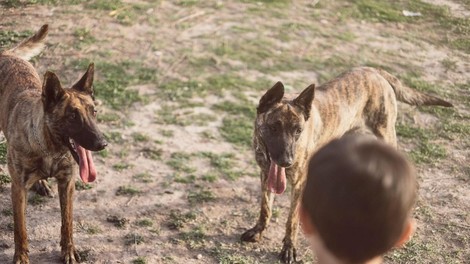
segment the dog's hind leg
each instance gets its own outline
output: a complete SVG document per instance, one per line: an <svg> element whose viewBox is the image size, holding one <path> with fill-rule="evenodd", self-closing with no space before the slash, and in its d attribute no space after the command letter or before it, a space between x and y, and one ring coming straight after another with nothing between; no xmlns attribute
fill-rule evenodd
<svg viewBox="0 0 470 264"><path fill-rule="evenodd" d="M286 223L286 231L285 236L283 240L283 247L280 254L280 258L283 263L287 263L289 264L297 262L297 257L295 245L298 232L299 222L299 207L303 188L303 184L299 183L292 187L291 200L291 204L288 219Z"/></svg>
<svg viewBox="0 0 470 264"><path fill-rule="evenodd" d="M27 194L25 186L23 184L22 176L18 174L9 166L9 169L12 180L12 189L11 193L12 205L14 221L14 233L15 251L13 263L16 264L25 264L29 263L28 250L28 243L27 238L25 217L26 209L26 200Z"/></svg>
<svg viewBox="0 0 470 264"><path fill-rule="evenodd" d="M50 186L49 185L47 180L39 180L32 186L32 190L36 192L38 194L42 196L53 197L53 193Z"/></svg>
<svg viewBox="0 0 470 264"><path fill-rule="evenodd" d="M261 172L261 188L262 192L261 207L260 213L258 221L254 227L248 230L241 235L241 240L247 242L256 242L260 240L263 232L266 228L270 220L272 213L272 207L274 200L274 194L267 190L266 191L266 186L267 172Z"/></svg>
<svg viewBox="0 0 470 264"><path fill-rule="evenodd" d="M58 177L58 189L60 202L62 222L61 231L61 252L63 263L67 264L76 263L78 259L78 256L75 250L73 239L73 195L75 187L73 177L66 176L63 178Z"/></svg>

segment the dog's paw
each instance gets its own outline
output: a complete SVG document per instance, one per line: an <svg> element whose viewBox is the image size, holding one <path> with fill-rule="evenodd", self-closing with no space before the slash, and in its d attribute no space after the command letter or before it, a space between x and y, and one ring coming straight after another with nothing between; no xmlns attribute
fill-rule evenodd
<svg viewBox="0 0 470 264"><path fill-rule="evenodd" d="M40 180L34 184L32 189L38 194L42 196L53 197L53 193L47 181L48 180Z"/></svg>
<svg viewBox="0 0 470 264"><path fill-rule="evenodd" d="M63 252L62 255L63 263L66 264L75 264L80 262L80 258L79 255L76 250L69 250L71 251Z"/></svg>
<svg viewBox="0 0 470 264"><path fill-rule="evenodd" d="M20 253L16 254L15 252L13 263L16 264L29 264L29 258L27 253Z"/></svg>
<svg viewBox="0 0 470 264"><path fill-rule="evenodd" d="M257 242L261 239L262 233L265 230L256 226L252 228L243 233L241 237L241 240L245 242Z"/></svg>
<svg viewBox="0 0 470 264"><path fill-rule="evenodd" d="M298 263L297 258L296 250L292 243L284 243L284 244L279 257L283 263L290 264Z"/></svg>

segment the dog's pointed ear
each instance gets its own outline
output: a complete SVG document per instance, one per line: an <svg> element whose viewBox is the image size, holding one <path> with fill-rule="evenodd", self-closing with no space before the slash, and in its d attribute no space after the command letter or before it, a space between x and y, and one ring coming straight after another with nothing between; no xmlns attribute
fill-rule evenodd
<svg viewBox="0 0 470 264"><path fill-rule="evenodd" d="M59 80L56 74L52 72L48 71L47 71L44 76L43 86L42 91L42 98L45 108L47 109L51 106L55 105L57 103L61 100L65 93L64 89L63 89Z"/></svg>
<svg viewBox="0 0 470 264"><path fill-rule="evenodd" d="M82 76L80 80L75 83L72 87L72 89L74 89L78 91L87 93L92 95L93 94L93 90L94 70L94 63L90 63L88 68L84 75Z"/></svg>
<svg viewBox="0 0 470 264"><path fill-rule="evenodd" d="M269 108L278 103L281 102L282 99L284 95L284 85L279 81L263 95L259 102L259 104L257 108L257 113L260 114L266 112Z"/></svg>
<svg viewBox="0 0 470 264"><path fill-rule="evenodd" d="M305 89L304 89L298 97L293 100L293 104L299 108L300 108L304 115L306 121L310 117L310 113L314 97L315 89L315 84L312 84Z"/></svg>

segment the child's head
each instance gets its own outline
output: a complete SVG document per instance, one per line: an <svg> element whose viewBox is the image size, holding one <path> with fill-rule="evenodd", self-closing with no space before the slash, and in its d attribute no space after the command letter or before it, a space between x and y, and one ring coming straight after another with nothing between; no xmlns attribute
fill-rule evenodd
<svg viewBox="0 0 470 264"><path fill-rule="evenodd" d="M346 136L328 144L319 150L312 158L309 165L307 180L302 199L301 219L304 231L308 234L317 236L327 251L340 260L347 263L362 263L380 256L395 246L400 245L408 239L412 232L413 227L411 217L411 211L415 203L417 186L414 168L407 159L393 148L380 141L360 136Z"/></svg>

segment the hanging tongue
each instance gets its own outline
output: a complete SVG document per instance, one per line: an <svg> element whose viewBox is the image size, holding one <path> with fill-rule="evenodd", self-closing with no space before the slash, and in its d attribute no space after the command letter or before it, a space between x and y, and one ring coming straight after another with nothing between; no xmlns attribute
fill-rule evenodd
<svg viewBox="0 0 470 264"><path fill-rule="evenodd" d="M93 163L92 156L90 151L85 149L78 144L74 141L74 144L79 157L79 170L80 176L82 180L84 183L93 182L96 178L97 173Z"/></svg>
<svg viewBox="0 0 470 264"><path fill-rule="evenodd" d="M285 191L286 187L286 181L285 168L283 167L278 166L275 162L271 161L268 177L267 184L268 190L272 192L272 193L281 194Z"/></svg>

